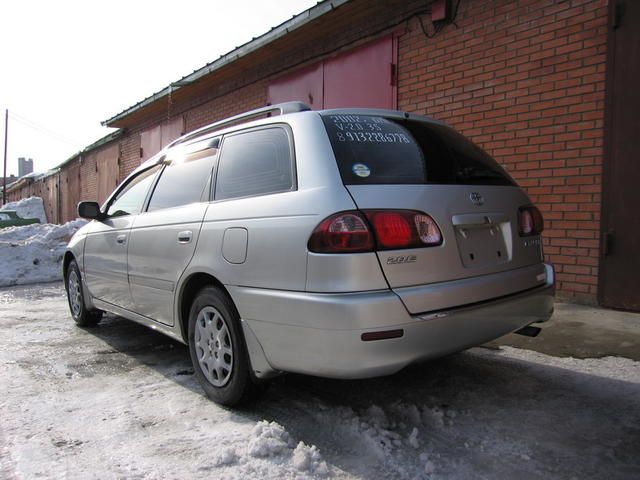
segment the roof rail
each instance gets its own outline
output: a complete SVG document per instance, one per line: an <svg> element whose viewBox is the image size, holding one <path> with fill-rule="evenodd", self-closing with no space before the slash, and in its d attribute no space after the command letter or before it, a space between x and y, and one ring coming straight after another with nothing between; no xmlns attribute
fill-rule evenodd
<svg viewBox="0 0 640 480"><path fill-rule="evenodd" d="M293 101L266 106L256 109L213 123L189 133L177 139L169 144L168 148L185 142L203 134L216 131L228 126L247 121L259 116L274 113L281 115L312 110L309 106L301 102Z"/></svg>

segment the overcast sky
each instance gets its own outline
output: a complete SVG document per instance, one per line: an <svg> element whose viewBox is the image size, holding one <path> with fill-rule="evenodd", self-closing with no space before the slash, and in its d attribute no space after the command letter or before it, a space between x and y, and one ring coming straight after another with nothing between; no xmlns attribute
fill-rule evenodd
<svg viewBox="0 0 640 480"><path fill-rule="evenodd" d="M100 126L101 122L200 67L314 5L316 0L188 0L174 1L112 0L106 1L22 0L3 2L0 21L0 148L3 153L4 127L4 109L9 108L8 174L18 174L17 157L33 157L36 171L46 171L112 130Z"/></svg>

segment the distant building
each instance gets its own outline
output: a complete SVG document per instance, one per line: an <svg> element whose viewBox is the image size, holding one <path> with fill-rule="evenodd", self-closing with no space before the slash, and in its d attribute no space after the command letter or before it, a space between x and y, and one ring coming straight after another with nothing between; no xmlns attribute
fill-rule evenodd
<svg viewBox="0 0 640 480"><path fill-rule="evenodd" d="M6 176L6 185L8 186L12 183L16 181L19 178L14 175L13 174L7 177ZM3 183L4 185L4 181L5 179L0 179L0 189L2 186Z"/></svg>
<svg viewBox="0 0 640 480"><path fill-rule="evenodd" d="M29 158L30 159L27 159L23 157L19 157L18 160L18 168L19 170L18 177L22 177L33 172L33 159Z"/></svg>

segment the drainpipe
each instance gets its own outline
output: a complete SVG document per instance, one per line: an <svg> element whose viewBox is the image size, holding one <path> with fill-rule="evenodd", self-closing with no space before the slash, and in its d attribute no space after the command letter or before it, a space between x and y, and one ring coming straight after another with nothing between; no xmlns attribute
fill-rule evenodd
<svg viewBox="0 0 640 480"><path fill-rule="evenodd" d="M6 187L7 165L7 153L8 131L8 109L5 109L5 127L4 150L4 167L3 186L2 205L6 205Z"/></svg>
<svg viewBox="0 0 640 480"><path fill-rule="evenodd" d="M57 223L59 224L63 223L62 221L61 196L61 181L60 183L61 175L61 171L63 170L60 170L57 175Z"/></svg>

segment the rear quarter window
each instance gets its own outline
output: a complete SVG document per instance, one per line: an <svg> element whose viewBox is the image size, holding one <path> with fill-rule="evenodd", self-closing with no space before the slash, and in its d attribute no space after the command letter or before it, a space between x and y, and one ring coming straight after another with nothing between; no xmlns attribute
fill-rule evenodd
<svg viewBox="0 0 640 480"><path fill-rule="evenodd" d="M446 126L415 121L397 121L378 116L358 115L324 115L323 119L339 168L343 183L349 185L384 184L428 184L515 185L513 181L491 156L460 134Z"/></svg>
<svg viewBox="0 0 640 480"><path fill-rule="evenodd" d="M289 191L295 188L293 160L291 145L287 131L282 127L271 127L229 135L224 138L221 152L215 189L215 199L217 200L269 194Z"/></svg>

